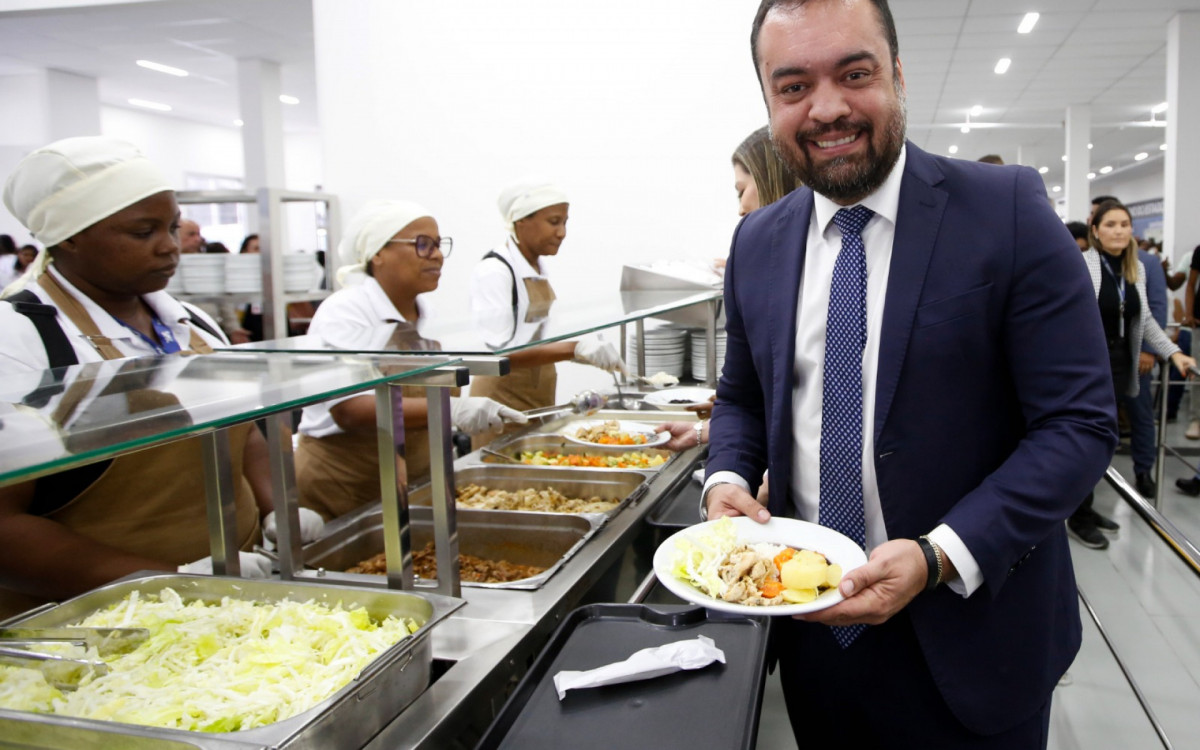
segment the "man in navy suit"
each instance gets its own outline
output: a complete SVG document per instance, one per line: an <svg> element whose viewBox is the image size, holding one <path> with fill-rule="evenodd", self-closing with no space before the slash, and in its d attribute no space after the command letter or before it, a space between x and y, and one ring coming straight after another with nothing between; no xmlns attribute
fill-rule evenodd
<svg viewBox="0 0 1200 750"><path fill-rule="evenodd" d="M1114 391L1094 291L1076 245L1047 202L1041 178L1031 169L936 158L905 142L904 82L894 24L885 0L764 0L754 22L752 49L778 153L808 186L746 217L736 231L726 271L727 352L712 422L705 496L708 518L743 514L765 523L772 514L818 522L858 538L870 552L868 563L843 577L843 603L799 619L777 620L773 635L791 720L802 747L1045 747L1052 690L1078 650L1082 630L1063 520L1102 476L1116 443ZM758 479L770 467L769 508L753 499Z"/></svg>

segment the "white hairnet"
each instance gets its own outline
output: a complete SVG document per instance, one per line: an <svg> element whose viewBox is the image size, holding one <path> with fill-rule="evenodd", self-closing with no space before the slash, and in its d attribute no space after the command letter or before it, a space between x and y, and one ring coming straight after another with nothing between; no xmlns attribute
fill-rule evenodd
<svg viewBox="0 0 1200 750"><path fill-rule="evenodd" d="M513 233L515 222L547 207L570 202L565 194L558 186L546 181L535 181L531 180L508 187L501 192L498 201L499 210L509 233Z"/></svg>
<svg viewBox="0 0 1200 750"><path fill-rule="evenodd" d="M65 138L33 151L19 162L6 181L3 198L6 207L47 249L144 198L172 189L158 168L133 145L118 139L101 136ZM43 252L15 286L20 286L41 274L49 261L49 252Z"/></svg>
<svg viewBox="0 0 1200 750"><path fill-rule="evenodd" d="M428 210L415 202L395 200L376 200L369 203L353 217L338 247L338 258L351 261L337 270L336 277L339 285L346 285L351 276L356 273L364 274L371 260L397 232L419 218L432 216Z"/></svg>

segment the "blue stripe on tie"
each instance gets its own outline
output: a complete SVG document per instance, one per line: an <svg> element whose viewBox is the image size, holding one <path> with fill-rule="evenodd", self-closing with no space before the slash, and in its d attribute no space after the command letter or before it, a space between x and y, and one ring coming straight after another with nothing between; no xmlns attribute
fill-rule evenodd
<svg viewBox="0 0 1200 750"><path fill-rule="evenodd" d="M866 258L861 232L875 212L863 206L837 210L833 220L842 232L842 242L832 276L825 341L820 449L820 489L819 522L866 546L862 486L863 408L862 369L866 339ZM862 625L832 628L834 637L842 648L847 648L866 628Z"/></svg>

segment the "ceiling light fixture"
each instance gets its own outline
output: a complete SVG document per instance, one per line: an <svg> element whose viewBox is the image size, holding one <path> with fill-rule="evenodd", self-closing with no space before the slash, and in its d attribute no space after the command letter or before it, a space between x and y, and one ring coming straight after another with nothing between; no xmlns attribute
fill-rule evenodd
<svg viewBox="0 0 1200 750"><path fill-rule="evenodd" d="M1062 188L1061 186L1057 185L1055 185L1052 189L1052 191L1056 193L1061 192Z"/></svg>
<svg viewBox="0 0 1200 750"><path fill-rule="evenodd" d="M1088 150L1092 150L1094 148L1094 144L1090 143L1089 142L1087 146Z"/></svg>
<svg viewBox="0 0 1200 750"><path fill-rule="evenodd" d="M235 119L233 120L233 124L238 127L242 127L244 125L244 121L243 120L239 118L240 119Z"/></svg>
<svg viewBox="0 0 1200 750"><path fill-rule="evenodd" d="M1099 169L1099 174L1107 174L1113 171L1113 166L1107 165Z"/></svg>
<svg viewBox="0 0 1200 750"><path fill-rule="evenodd" d="M1050 170L1048 166L1043 166L1039 168L1038 172L1041 174L1047 174Z"/></svg>
<svg viewBox="0 0 1200 750"><path fill-rule="evenodd" d="M957 145L950 145L948 149L948 152L953 155L953 154L957 154L959 150Z"/></svg>
<svg viewBox="0 0 1200 750"><path fill-rule="evenodd" d="M127 100L130 105L152 110L166 112L172 111L172 107L166 104L154 102L146 100L134 98L131 98Z"/></svg>
<svg viewBox="0 0 1200 750"><path fill-rule="evenodd" d="M1167 145L1168 144L1164 143L1158 147L1160 151L1166 151L1167 149Z"/></svg>
<svg viewBox="0 0 1200 750"><path fill-rule="evenodd" d="M1150 155L1146 152L1140 152L1134 156L1134 161L1141 161L1146 159Z"/></svg>
<svg viewBox="0 0 1200 750"><path fill-rule="evenodd" d="M1067 162L1068 160L1068 159L1067 155L1064 154L1061 158L1061 159L1063 162Z"/></svg>
<svg viewBox="0 0 1200 750"><path fill-rule="evenodd" d="M1160 114L1167 111L1169 107L1169 102L1162 102L1151 109L1151 114Z"/></svg>
<svg viewBox="0 0 1200 750"><path fill-rule="evenodd" d="M999 75L1005 74L1009 69L1012 62L1010 58L1005 57L1000 59L995 65L994 72Z"/></svg>
<svg viewBox="0 0 1200 750"><path fill-rule="evenodd" d="M290 95L282 94L279 97L279 101L285 104L294 105L299 104L300 100L296 97Z"/></svg>
<svg viewBox="0 0 1200 750"><path fill-rule="evenodd" d="M1094 172L1089 172L1087 175L1087 179L1092 180L1094 180L1097 176L1098 175Z"/></svg>
<svg viewBox="0 0 1200 750"><path fill-rule="evenodd" d="M977 117L982 114L983 110L982 105L977 104L972 107L970 111L970 116Z"/></svg>
<svg viewBox="0 0 1200 750"><path fill-rule="evenodd" d="M190 74L183 69L147 60L137 60L136 64L141 67L158 72L179 77L186 77Z"/></svg>
<svg viewBox="0 0 1200 750"><path fill-rule="evenodd" d="M964 125L960 127L960 132L964 134L969 134L971 129L969 124L964 124Z"/></svg>
<svg viewBox="0 0 1200 750"><path fill-rule="evenodd" d="M1040 14L1036 12L1030 12L1025 14L1018 27L1018 33L1023 34L1027 34L1031 32L1040 18Z"/></svg>

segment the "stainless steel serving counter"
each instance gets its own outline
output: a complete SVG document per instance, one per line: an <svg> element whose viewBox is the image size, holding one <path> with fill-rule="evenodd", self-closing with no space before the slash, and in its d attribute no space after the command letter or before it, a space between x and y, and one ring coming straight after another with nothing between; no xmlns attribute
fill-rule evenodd
<svg viewBox="0 0 1200 750"><path fill-rule="evenodd" d="M452 748L472 748L563 617L582 603L613 600L619 590L615 582L622 557L631 552L634 540L645 527L644 520L657 501L681 482L688 482L700 451L696 448L684 451L648 478L648 489L638 500L613 517L541 588L535 591L463 588L461 596L468 604L431 632L436 681L364 747L375 749L418 748L445 750ZM687 412L666 412L656 415L664 420L695 421L695 415ZM476 453L456 461L456 468L477 463ZM637 416L644 421L649 415L644 412Z"/></svg>

